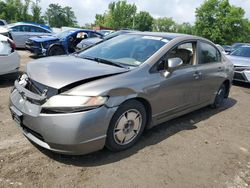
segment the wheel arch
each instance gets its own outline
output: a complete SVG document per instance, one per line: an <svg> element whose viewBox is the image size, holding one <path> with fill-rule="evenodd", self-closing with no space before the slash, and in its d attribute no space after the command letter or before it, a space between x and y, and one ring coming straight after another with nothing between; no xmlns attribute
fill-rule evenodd
<svg viewBox="0 0 250 188"><path fill-rule="evenodd" d="M134 100L138 101L138 102L142 103L142 104L144 107L146 111L146 115L147 119L146 120L146 124L145 128L147 129L151 127L152 117L152 108L148 100L142 97L131 97L133 98L129 98L124 101L119 105L121 105L129 101Z"/></svg>
<svg viewBox="0 0 250 188"><path fill-rule="evenodd" d="M230 90L230 81L228 79L224 81L223 84L225 85L226 89L225 99L226 98L228 98Z"/></svg>
<svg viewBox="0 0 250 188"><path fill-rule="evenodd" d="M52 48L56 46L62 48L65 53L66 53L66 52L63 45L59 43L55 43L51 44L48 48L47 53L48 56L51 49Z"/></svg>

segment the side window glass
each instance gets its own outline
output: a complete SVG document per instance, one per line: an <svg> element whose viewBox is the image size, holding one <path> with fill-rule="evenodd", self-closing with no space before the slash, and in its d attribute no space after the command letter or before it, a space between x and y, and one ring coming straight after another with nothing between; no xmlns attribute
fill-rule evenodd
<svg viewBox="0 0 250 188"><path fill-rule="evenodd" d="M203 64L212 63L220 62L221 61L221 57L220 53L216 48L209 44L201 42L200 45L199 64Z"/></svg>
<svg viewBox="0 0 250 188"><path fill-rule="evenodd" d="M37 28L32 26L30 28L30 32L39 32Z"/></svg>
<svg viewBox="0 0 250 188"><path fill-rule="evenodd" d="M13 32L21 32L21 27L20 26L16 26L11 28Z"/></svg>
<svg viewBox="0 0 250 188"><path fill-rule="evenodd" d="M31 28L30 26L24 25L22 26L20 27L22 27L22 31L25 32L30 32Z"/></svg>
<svg viewBox="0 0 250 188"><path fill-rule="evenodd" d="M180 58L183 62L182 66L181 67L189 66L194 64L195 50L196 43L194 42L190 42L188 43L184 43L179 45L173 49L168 52L162 59L160 64L158 70L163 70L168 68L168 59L175 58Z"/></svg>

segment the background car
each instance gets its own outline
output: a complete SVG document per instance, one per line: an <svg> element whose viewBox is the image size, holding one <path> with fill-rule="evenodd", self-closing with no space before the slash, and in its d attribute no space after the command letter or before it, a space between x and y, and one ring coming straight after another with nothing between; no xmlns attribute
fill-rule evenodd
<svg viewBox="0 0 250 188"><path fill-rule="evenodd" d="M26 49L39 56L39 55L48 56L58 55L69 54L75 52L77 44L81 42L84 39L95 37L100 38L104 35L92 30L82 29L70 29L65 31L64 31L52 36L47 36L33 37L29 39L26 43Z"/></svg>
<svg viewBox="0 0 250 188"><path fill-rule="evenodd" d="M233 48L229 45L222 45L223 48L227 54L231 52L231 48Z"/></svg>
<svg viewBox="0 0 250 188"><path fill-rule="evenodd" d="M179 116L209 105L215 108L220 107L229 94L233 73L233 66L216 47L212 42L203 38L179 34L142 32L137 32L117 36L105 41L74 55L43 58L28 63L26 68L27 72L15 81L15 87L10 96L10 108L13 119L22 127L23 133L28 139L40 146L59 153L70 154L84 154L102 149L105 146L113 151L121 151L133 146L140 138L144 130Z"/></svg>
<svg viewBox="0 0 250 188"><path fill-rule="evenodd" d="M5 20L0 19L0 26L4 26L8 24L7 23Z"/></svg>
<svg viewBox="0 0 250 188"><path fill-rule="evenodd" d="M23 22L19 22L17 23L8 25L7 28L10 30L11 34L12 37L15 43L17 48L25 48L25 42L30 38L36 36L40 36L45 35L49 36L53 34L51 30L50 30L48 26L44 26L40 24L29 23Z"/></svg>
<svg viewBox="0 0 250 188"><path fill-rule="evenodd" d="M233 44L232 45L230 50L230 54L231 53L240 47L244 45L247 45L249 43L235 43Z"/></svg>
<svg viewBox="0 0 250 188"><path fill-rule="evenodd" d="M102 41L103 40L107 40L122 34L128 33L135 32L134 30L118 30L120 31L112 32L112 33L102 37L97 37L84 40L80 42L77 46L77 50L83 50L95 44L97 44L97 43Z"/></svg>
<svg viewBox="0 0 250 188"><path fill-rule="evenodd" d="M113 30L99 30L97 31L105 36L110 34L115 31Z"/></svg>
<svg viewBox="0 0 250 188"><path fill-rule="evenodd" d="M0 75L16 72L18 71L20 64L20 58L18 54L15 50L15 45L13 41L9 38L0 34Z"/></svg>
<svg viewBox="0 0 250 188"><path fill-rule="evenodd" d="M217 44L216 43L217 48L224 54L228 54L227 53L221 45Z"/></svg>
<svg viewBox="0 0 250 188"><path fill-rule="evenodd" d="M243 82L250 83L250 45L244 45L239 47L229 55L227 56L230 61L234 64L234 80L237 81Z"/></svg>
<svg viewBox="0 0 250 188"><path fill-rule="evenodd" d="M7 28L3 27L0 26L0 34L5 36L11 39L12 39L12 37L10 32Z"/></svg>

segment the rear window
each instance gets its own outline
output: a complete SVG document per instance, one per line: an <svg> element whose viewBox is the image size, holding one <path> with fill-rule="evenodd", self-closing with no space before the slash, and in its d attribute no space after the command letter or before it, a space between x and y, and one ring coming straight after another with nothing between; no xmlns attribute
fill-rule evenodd
<svg viewBox="0 0 250 188"><path fill-rule="evenodd" d="M200 59L199 64L203 64L212 63L220 62L221 61L221 57L220 53L216 48L211 45L206 43L200 42Z"/></svg>
<svg viewBox="0 0 250 188"><path fill-rule="evenodd" d="M0 40L0 56L5 56L10 54L12 50L8 42L6 41L4 41Z"/></svg>
<svg viewBox="0 0 250 188"><path fill-rule="evenodd" d="M232 51L231 55L236 56L246 57L250 57L250 47L241 47L239 48L233 52Z"/></svg>

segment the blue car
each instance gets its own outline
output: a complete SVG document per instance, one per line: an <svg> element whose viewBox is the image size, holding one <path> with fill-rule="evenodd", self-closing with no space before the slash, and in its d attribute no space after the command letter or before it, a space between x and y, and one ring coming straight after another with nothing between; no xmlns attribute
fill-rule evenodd
<svg viewBox="0 0 250 188"><path fill-rule="evenodd" d="M29 38L26 42L26 49L27 49L33 53L38 56L50 56L68 54L73 53L76 51L76 47L78 43L80 43L83 39L97 37L102 38L103 36L102 34L92 30L82 29L71 29L64 31L52 36L41 36Z"/></svg>

